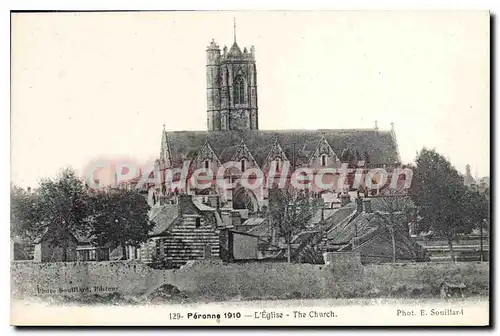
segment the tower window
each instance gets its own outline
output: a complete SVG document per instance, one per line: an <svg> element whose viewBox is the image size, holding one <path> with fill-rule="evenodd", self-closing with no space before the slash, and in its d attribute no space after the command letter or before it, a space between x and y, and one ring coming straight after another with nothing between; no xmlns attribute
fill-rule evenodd
<svg viewBox="0 0 500 336"><path fill-rule="evenodd" d="M280 168L280 160L278 157L275 161L276 168L276 172L279 172Z"/></svg>
<svg viewBox="0 0 500 336"><path fill-rule="evenodd" d="M246 167L246 164L245 159L242 159L241 162L241 171L244 172Z"/></svg>
<svg viewBox="0 0 500 336"><path fill-rule="evenodd" d="M207 160L206 159L204 163L205 169L209 169L209 161Z"/></svg>
<svg viewBox="0 0 500 336"><path fill-rule="evenodd" d="M244 104L245 102L245 83L244 79L240 76L238 76L235 81L234 86L234 103L237 104Z"/></svg>
<svg viewBox="0 0 500 336"><path fill-rule="evenodd" d="M327 157L326 155L322 155L321 160L321 164L322 166L326 166L327 162Z"/></svg>

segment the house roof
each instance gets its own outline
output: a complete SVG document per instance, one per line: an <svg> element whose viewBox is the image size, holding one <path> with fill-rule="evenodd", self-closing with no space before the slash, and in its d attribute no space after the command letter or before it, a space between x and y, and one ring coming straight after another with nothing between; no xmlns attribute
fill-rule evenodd
<svg viewBox="0 0 500 336"><path fill-rule="evenodd" d="M194 205L199 209L197 210L204 211L212 212L216 211L216 209L205 204L200 201L201 200L195 199L193 197L192 201Z"/></svg>
<svg viewBox="0 0 500 336"><path fill-rule="evenodd" d="M372 129L362 129L344 130L244 130L222 131L186 131L168 132L167 139L172 162L175 167L181 167L183 160L193 160L207 141L222 162L228 162L242 142L246 145L259 165L262 165L276 140L283 149L289 159L295 157L298 163L306 161L312 153L323 136L339 157L344 148L348 148L364 157L365 150L368 155L370 164L391 164L399 160L397 146L392 132Z"/></svg>
<svg viewBox="0 0 500 336"><path fill-rule="evenodd" d="M299 243L306 242L319 233L319 231L305 231L301 232L292 238L292 242L291 243L295 244Z"/></svg>
<svg viewBox="0 0 500 336"><path fill-rule="evenodd" d="M242 235L258 238L260 237L257 235L246 232L241 231L237 231L233 229L225 229L233 233L234 234Z"/></svg>
<svg viewBox="0 0 500 336"><path fill-rule="evenodd" d="M267 218L255 217L250 217L252 218L248 218L242 225L247 226L254 226L262 224L266 219Z"/></svg>
<svg viewBox="0 0 500 336"><path fill-rule="evenodd" d="M150 219L154 224L154 228L150 231L149 236L157 236L162 234L172 226L176 221L179 217L179 213L178 204L166 204L161 206L153 208L150 212Z"/></svg>
<svg viewBox="0 0 500 336"><path fill-rule="evenodd" d="M352 202L342 207L337 209L332 215L325 219L325 221L322 225L322 229L329 232L334 228L350 220L356 212L356 205Z"/></svg>
<svg viewBox="0 0 500 336"><path fill-rule="evenodd" d="M326 221L337 212L340 208L338 209L323 208L322 210L321 208L316 210L311 218L308 222L307 227L314 227L321 222L322 219Z"/></svg>
<svg viewBox="0 0 500 336"><path fill-rule="evenodd" d="M382 220L380 216L385 216L379 213L361 213L351 224L351 226L357 225L359 227L357 237L352 236L352 242L345 248L351 248L365 255L380 258L382 255L388 257L392 255L392 243L389 233L380 225ZM426 250L411 239L407 231L400 228L396 230L396 237L395 241L397 258L415 258L419 259L426 256ZM404 218L399 215L399 219L404 223Z"/></svg>
<svg viewBox="0 0 500 336"><path fill-rule="evenodd" d="M374 229L378 229L379 227L374 225L372 221L375 216L375 213L366 213L362 212L356 216L353 220L333 228L328 234L329 243L334 244L340 244L349 243L351 239L357 236L364 235L368 233Z"/></svg>
<svg viewBox="0 0 500 336"><path fill-rule="evenodd" d="M49 229L50 228L45 228L45 229L38 237L34 239L33 243L36 244L38 244L42 242L49 234L49 232L54 232ZM71 237L76 241L79 242L79 237L77 234L71 233L70 236Z"/></svg>
<svg viewBox="0 0 500 336"><path fill-rule="evenodd" d="M249 234L256 235L261 237L266 236L270 236L272 235L272 231L271 222L267 220L264 220L259 224L248 231Z"/></svg>

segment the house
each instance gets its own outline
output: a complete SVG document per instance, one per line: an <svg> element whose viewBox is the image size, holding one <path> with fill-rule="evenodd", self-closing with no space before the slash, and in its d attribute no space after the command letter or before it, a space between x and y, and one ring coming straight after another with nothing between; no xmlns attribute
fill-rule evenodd
<svg viewBox="0 0 500 336"><path fill-rule="evenodd" d="M413 241L410 236L408 223L412 220L408 218L411 208L407 212L399 211L388 212L385 205L388 200L388 196L356 199L356 205L347 207L353 211L338 223L334 223L326 232L326 236L322 244L322 251L350 251L359 252L364 263L392 261L393 250L392 237L388 229L388 225L392 225L395 229L394 233L396 260L424 261L428 259L427 251Z"/></svg>
<svg viewBox="0 0 500 336"><path fill-rule="evenodd" d="M11 260L33 260L34 256L34 251L35 247L33 243L28 239L16 235L10 238L10 243L11 251L10 256L11 254Z"/></svg>
<svg viewBox="0 0 500 336"><path fill-rule="evenodd" d="M150 212L150 218L155 225L149 236L150 240L142 245L140 259L146 263L161 267L180 267L189 261L215 257L219 258L219 238L220 230L225 227L221 214L221 210L208 206L199 198L195 198L190 195L179 195L175 202L155 205Z"/></svg>
<svg viewBox="0 0 500 336"><path fill-rule="evenodd" d="M58 244L54 244L55 234L53 230L49 230L47 229L41 236L34 241L34 255L33 260L39 262L49 262L72 261L77 261L77 254L76 252L78 244L78 240L73 234L69 234L69 238L67 242L67 246L64 248Z"/></svg>
<svg viewBox="0 0 500 336"><path fill-rule="evenodd" d="M385 211L382 200L388 196L378 196L361 199L360 198L353 202L346 203L345 197L343 206L335 209L320 209L306 225L306 229L293 237L291 241L292 255L292 260L301 262L314 263L323 263L322 253L331 251L342 252L356 251L360 253L363 262L367 263L392 261L392 239L384 224L389 214ZM426 250L412 240L409 234L407 213L394 213L394 217L400 224L396 225L398 229L395 235L397 260L409 260L422 261L428 259ZM285 259L287 255L287 247L283 239L273 238L273 229L270 223L265 223L249 231L249 233L259 235L261 241L268 239L267 246L259 248L261 253L267 252L267 256L276 259Z"/></svg>
<svg viewBox="0 0 500 336"><path fill-rule="evenodd" d="M254 261L259 259L259 236L247 233L248 232L242 232L229 229L222 229L220 236L220 255L221 259L227 262L248 261Z"/></svg>
<svg viewBox="0 0 500 336"><path fill-rule="evenodd" d="M383 168L387 170L390 180L395 169L401 166L394 124L387 131L377 127L365 129L277 130L260 130L259 125L259 118L256 56L254 47L241 49L235 39L231 48L220 48L213 40L206 49L207 107L206 115L207 125L206 130L194 131L179 131L167 132L164 125L161 135L160 156L154 163L160 174L161 185L157 186L156 194L167 195L171 193L195 195L202 193L219 195L225 207L247 211L249 215L258 215L268 206L269 186L282 177L289 178L296 168L308 168L316 172L335 169L345 164L352 168L364 167L367 171L373 168ZM226 189L215 184L208 189L202 189L188 182L194 171L201 169L211 172L214 177L219 169L229 163L234 163L233 169L228 169L224 177L217 177L218 181L223 179L240 180L236 187ZM323 177L333 186L327 188L334 194L340 192L347 186L339 186L340 174L328 174ZM250 184L256 179L253 175L244 173L256 169L262 171L264 177L269 179L270 183L263 183L248 189L243 182ZM186 178L174 177L175 173L169 174L182 168L188 162L188 172ZM350 172L347 177L347 184L352 185L355 175ZM318 195L324 190L318 187L311 191L313 195ZM377 194L379 188L366 187Z"/></svg>

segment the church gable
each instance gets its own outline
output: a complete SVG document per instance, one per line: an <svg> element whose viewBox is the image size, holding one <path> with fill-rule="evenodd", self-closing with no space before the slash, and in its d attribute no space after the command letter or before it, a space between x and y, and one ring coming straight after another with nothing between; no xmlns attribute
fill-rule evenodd
<svg viewBox="0 0 500 336"><path fill-rule="evenodd" d="M206 141L204 145L200 150L195 158L191 164L191 168L196 169L202 168L207 169L215 170L222 164L208 141Z"/></svg>
<svg viewBox="0 0 500 336"><path fill-rule="evenodd" d="M309 164L313 166L332 166L340 161L338 157L324 136L317 142L316 147L309 159Z"/></svg>
<svg viewBox="0 0 500 336"><path fill-rule="evenodd" d="M259 166L257 162L248 148L243 140L242 141L231 158L231 161L236 162L241 162L241 170L246 170L247 168L256 167L258 168Z"/></svg>
<svg viewBox="0 0 500 336"><path fill-rule="evenodd" d="M263 163L263 169L267 171L270 169L272 162L276 162L276 161L280 162L287 161L289 160L286 155L283 149L279 143L276 139Z"/></svg>

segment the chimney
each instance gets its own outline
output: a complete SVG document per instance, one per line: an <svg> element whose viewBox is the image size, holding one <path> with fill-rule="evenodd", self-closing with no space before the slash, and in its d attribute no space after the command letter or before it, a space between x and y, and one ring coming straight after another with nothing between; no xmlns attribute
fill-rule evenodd
<svg viewBox="0 0 500 336"><path fill-rule="evenodd" d="M350 203L351 199L350 200L350 195L348 194L342 194L340 198L341 198L341 207L342 207Z"/></svg>
<svg viewBox="0 0 500 336"><path fill-rule="evenodd" d="M363 199L363 203L364 211L367 213L372 213L372 211L371 200L369 199Z"/></svg>
<svg viewBox="0 0 500 336"><path fill-rule="evenodd" d="M178 196L178 203L179 215L182 215L189 207L189 206L192 202L192 196L190 195L185 194L181 194L179 195Z"/></svg>

